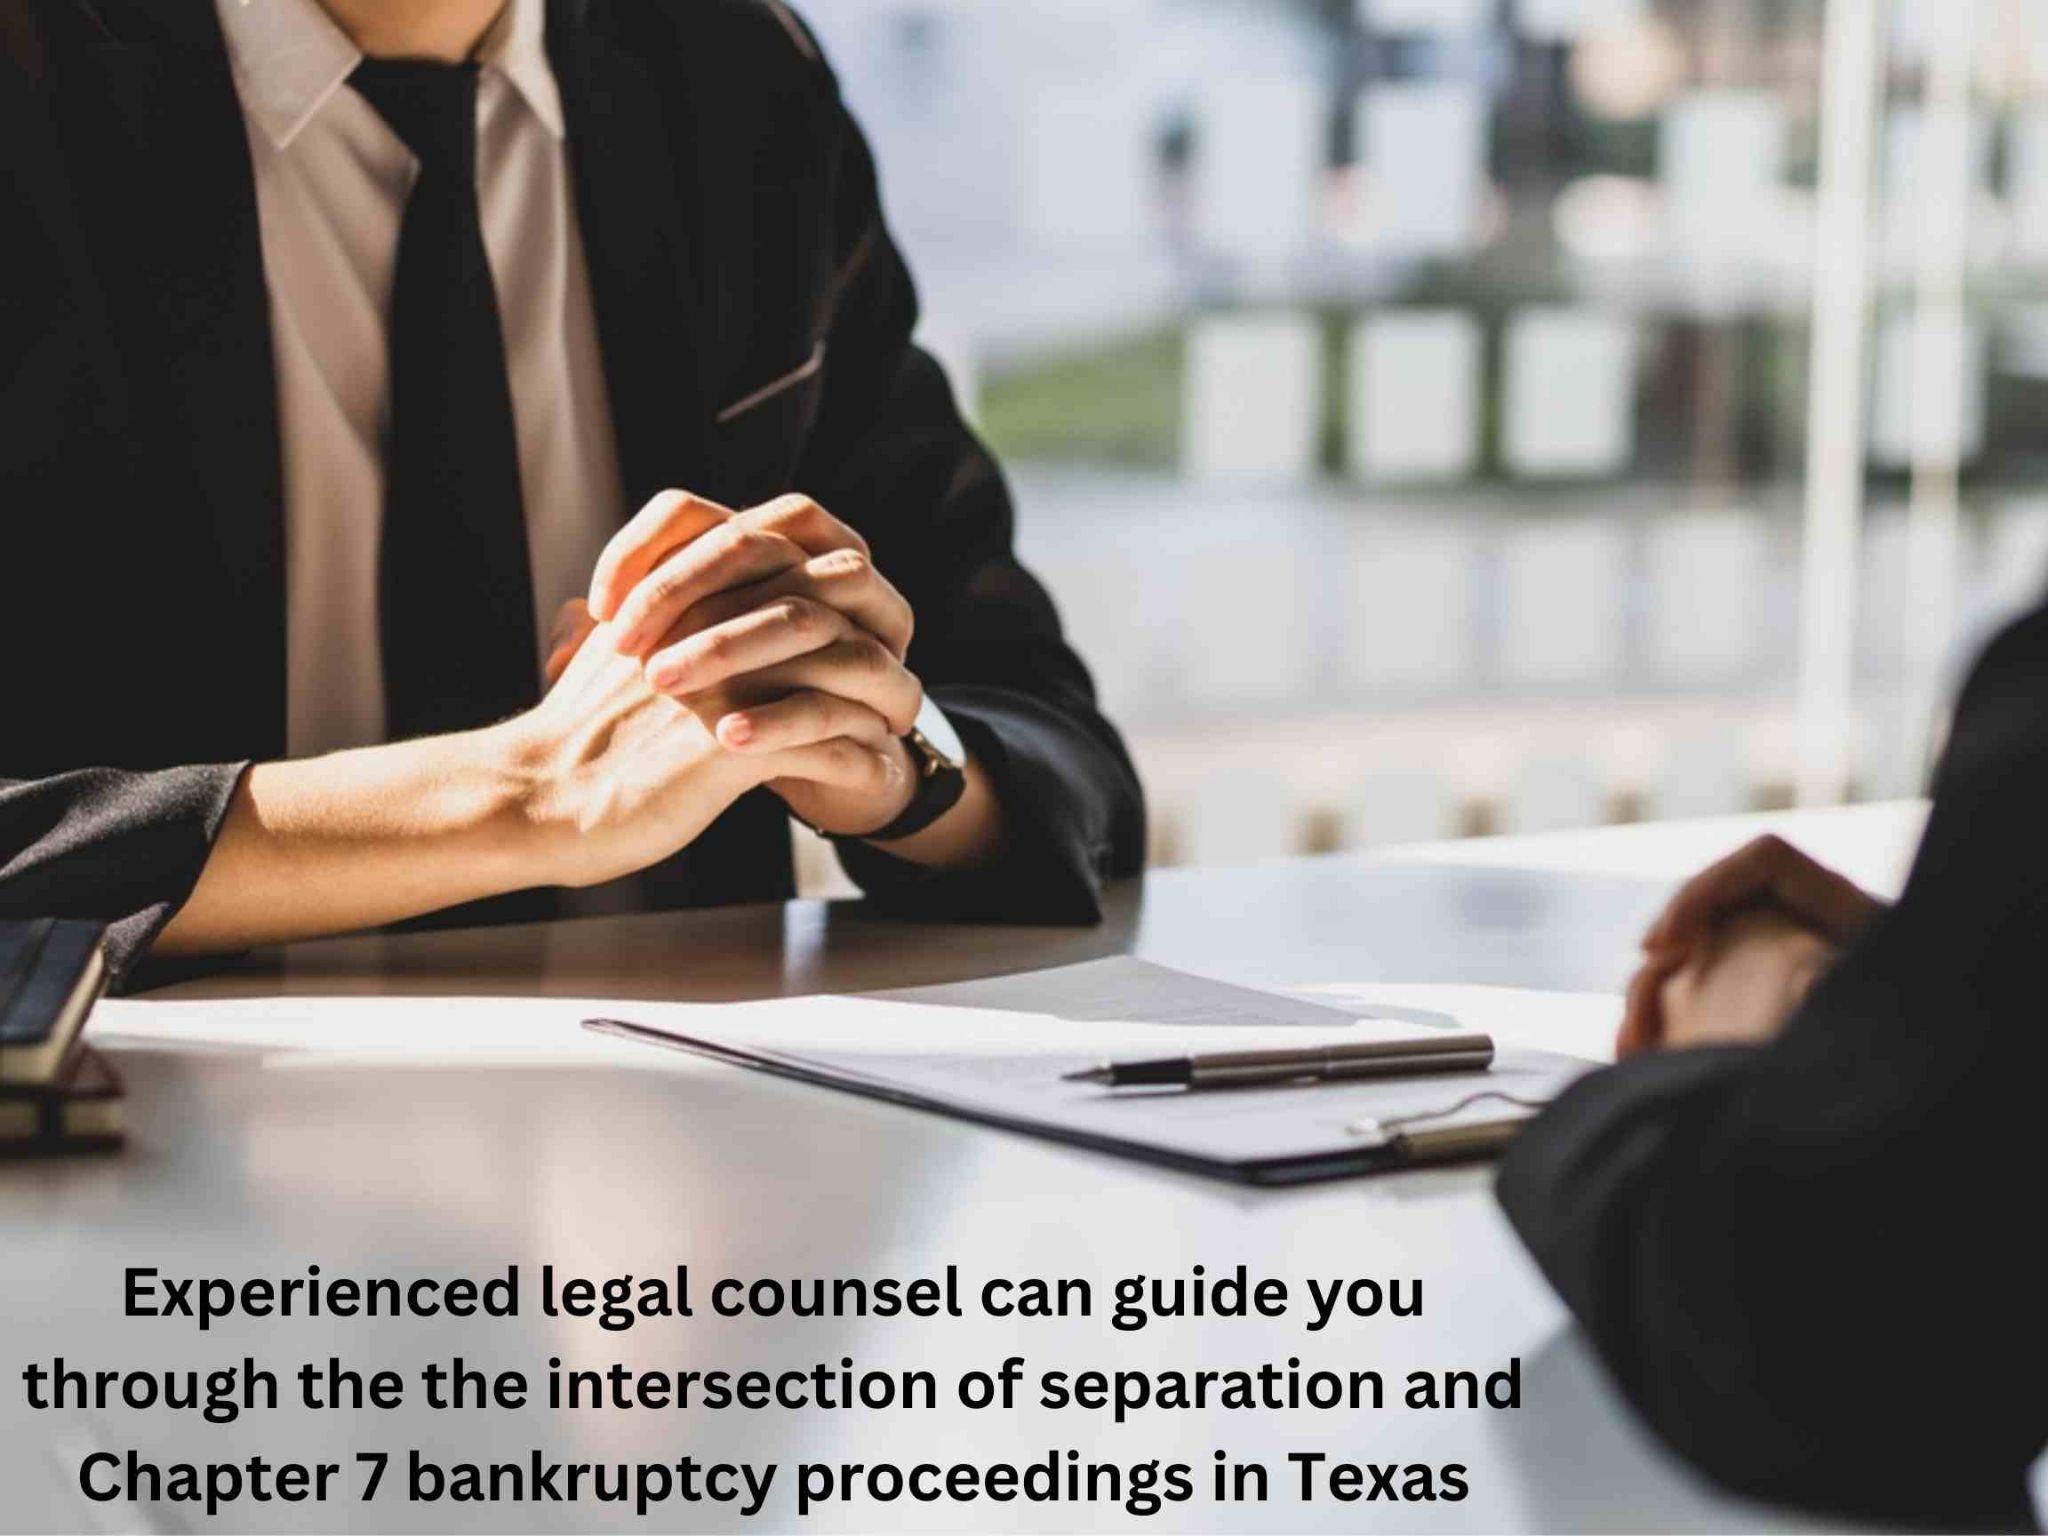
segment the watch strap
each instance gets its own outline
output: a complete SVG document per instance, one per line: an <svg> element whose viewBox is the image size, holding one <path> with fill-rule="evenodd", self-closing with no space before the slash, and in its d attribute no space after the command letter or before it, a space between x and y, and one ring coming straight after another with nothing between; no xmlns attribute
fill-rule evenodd
<svg viewBox="0 0 2048 1536"><path fill-rule="evenodd" d="M859 835L824 834L834 843L884 843L904 840L929 828L959 804L966 791L966 772L945 762L914 734L903 739L921 773L909 804L897 818L878 830Z"/></svg>

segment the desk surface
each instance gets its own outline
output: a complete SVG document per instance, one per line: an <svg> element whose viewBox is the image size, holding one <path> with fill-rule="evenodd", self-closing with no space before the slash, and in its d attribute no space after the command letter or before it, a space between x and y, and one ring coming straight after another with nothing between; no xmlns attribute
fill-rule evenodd
<svg viewBox="0 0 2048 1536"><path fill-rule="evenodd" d="M1473 1495L1456 1506L1273 1502L1261 1509L1193 1504L1169 1523L1219 1528L1668 1529L1785 1528L1785 1516L1720 1500L1645 1441L1619 1408L1492 1203L1486 1169L1454 1169L1281 1192L1248 1191L685 1060L471 1064L365 1050L245 1049L153 1037L153 1023L212 999L327 998L323 1015L433 1037L436 997L730 1000L960 979L1125 951L1246 982L1458 1001L1490 987L1557 994L1525 1007L1584 1042L1610 1031L1637 933L1672 881L1769 824L1878 887L1895 886L1920 825L1913 807L1876 808L1410 850L1396 855L1159 874L1114 894L1110 923L1095 932L920 928L817 904L297 946L209 980L110 1007L98 1025L131 1081L134 1147L120 1160L0 1167L0 1234L9 1300L0 1315L0 1528L204 1525L187 1506L87 1506L71 1482L78 1459L101 1447L167 1461L247 1457L347 1461L355 1450L413 1445L440 1461L487 1460L541 1446L569 1460L1028 1461L1069 1445L1100 1460L1183 1459L1205 1474L1215 1448L1287 1471L1287 1451L1321 1449L1350 1460L1469 1463ZM1287 1360L1385 1373L1522 1362L1524 1409L1507 1415L1151 1413L1119 1428L1102 1415L1025 1411L1006 1424L958 1409L915 1415L431 1413L417 1407L353 1416L293 1412L219 1429L184 1414L28 1413L14 1372L32 1358L155 1369L232 1363L251 1352L286 1367L340 1353L365 1371L460 1355L490 1370L623 1360L639 1368L805 1368L820 1359L948 1372L1022 1353L1034 1367L1218 1368ZM119 1319L121 1268L146 1263L174 1275L291 1275L318 1261L329 1274L500 1272L511 1262L597 1276L694 1271L769 1277L923 1275L955 1262L968 1277L1220 1273L1239 1263L1288 1277L1420 1277L1428 1300L1422 1318L1357 1324L1340 1349L1299 1332L1299 1322L1170 1323L1127 1335L1095 1321L1007 1323L972 1317L932 1332L892 1324L677 1322L612 1336L534 1316L515 1323L231 1324L202 1337L170 1323ZM387 1497L370 1506L239 1505L220 1528L539 1529L633 1523L609 1506L415 1506ZM811 1519L817 1528L1091 1529L1117 1523L1113 1509L1019 1504L930 1507L843 1505ZM734 1507L669 1505L655 1528L740 1528ZM758 1525L785 1528L794 1509L778 1497Z"/></svg>

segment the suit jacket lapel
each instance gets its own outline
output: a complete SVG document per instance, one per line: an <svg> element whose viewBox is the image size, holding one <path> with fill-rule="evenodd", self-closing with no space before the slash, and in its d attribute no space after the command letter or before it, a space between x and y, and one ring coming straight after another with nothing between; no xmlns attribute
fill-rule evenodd
<svg viewBox="0 0 2048 1536"><path fill-rule="evenodd" d="M687 111L674 81L656 82L613 32L618 9L583 0L556 0L550 7L549 50L563 95L569 154L627 503L621 518L664 487L699 488L708 463L706 296L698 257L702 233L701 156L678 164L668 110Z"/></svg>
<svg viewBox="0 0 2048 1536"><path fill-rule="evenodd" d="M144 430L161 450L150 454L135 516L175 517L178 575L190 577L185 611L207 658L206 697L189 701L193 714L213 717L206 733L221 754L273 756L284 748L286 700L282 478L274 361L258 214L244 122L213 5L207 0L101 0L96 7L107 86L88 130L98 160L85 193L96 212L95 244L113 253L113 316L133 372L132 409L153 417Z"/></svg>

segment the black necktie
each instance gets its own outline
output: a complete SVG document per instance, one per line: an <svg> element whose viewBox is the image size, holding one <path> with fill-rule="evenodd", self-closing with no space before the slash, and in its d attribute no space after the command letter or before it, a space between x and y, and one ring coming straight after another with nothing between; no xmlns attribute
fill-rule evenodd
<svg viewBox="0 0 2048 1536"><path fill-rule="evenodd" d="M417 158L420 170L402 218L389 319L389 424L380 562L380 623L388 737L393 740L483 726L530 706L538 692L537 645L515 426L499 312L482 232L476 185L476 67L407 60L366 60L351 75L351 85L370 102Z"/></svg>

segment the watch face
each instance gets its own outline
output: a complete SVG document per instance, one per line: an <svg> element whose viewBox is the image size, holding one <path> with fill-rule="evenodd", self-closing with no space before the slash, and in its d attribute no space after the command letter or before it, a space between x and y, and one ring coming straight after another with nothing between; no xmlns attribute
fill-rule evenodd
<svg viewBox="0 0 2048 1536"><path fill-rule="evenodd" d="M934 701L926 697L915 722L914 729L944 761L947 766L956 770L964 769L967 755L965 747L953 725Z"/></svg>

